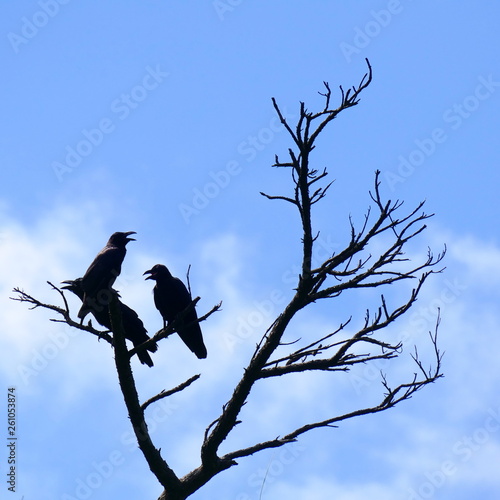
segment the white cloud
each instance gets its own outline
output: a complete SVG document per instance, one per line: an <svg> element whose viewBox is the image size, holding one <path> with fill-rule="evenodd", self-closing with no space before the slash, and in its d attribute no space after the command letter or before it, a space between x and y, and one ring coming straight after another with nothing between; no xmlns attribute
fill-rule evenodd
<svg viewBox="0 0 500 500"><path fill-rule="evenodd" d="M412 311L390 335L411 331L423 357L432 360L426 335L435 323L426 314L440 302L443 320L440 331L441 346L446 352L443 368L447 377L414 396L412 400L380 417L363 417L325 434L315 431L308 440L307 457L316 457L334 441L345 446L347 463L370 459L356 454L365 445L368 455L377 450L379 467L394 471L394 484L384 484L358 478L356 486L339 475L332 461L333 479L310 477L298 484L277 481L265 487L263 498L339 498L343 500L401 498L395 492L425 482L425 474L440 466L463 436L471 436L482 426L497 398L500 313L483 300L479 284L492 285L497 272L500 250L489 244L447 235L449 272L432 277ZM118 391L110 346L83 333L71 337L66 326L48 322L53 315L7 299L15 285L47 302L60 303L59 295L47 286L46 278L56 282L79 274L107 236L99 225L89 232L88 219L77 211L67 207L44 215L30 227L4 217L0 255L1 314L5 328L0 343L2 353L2 377L7 384L19 381L18 366L33 367L37 353L47 362L23 388L24 393L51 394L46 399L56 406L61 420L77 405ZM250 273L254 249L235 234L222 234L199 244L199 257L193 260L192 292L203 297L197 309L201 314L223 299L222 310L202 325L209 352L208 360L197 361L175 336L163 342L154 357L155 367L151 369L133 363L142 400L178 384L197 372L203 377L172 400L172 414L156 423L155 441L166 450L165 458L175 456L175 465L184 471L199 464L198 447L204 430L230 396L262 333L285 304L277 303L268 311L262 304L270 297L253 295L259 288L259 276ZM256 438L268 439L292 429L294 425L359 404L361 399L349 379L349 373L286 377L259 382L241 416L249 418L224 445L224 450L251 444ZM142 274L153 262L168 261L178 270L185 263L182 255L153 255L138 244L127 257L122 294L126 302L139 311L151 335L161 326L161 319L153 304L150 282L143 281ZM483 468L499 459L499 434L492 433L488 442L478 448L470 460L463 462L447 483L451 486L485 481L489 473ZM290 337L307 337L311 332L331 330L337 319L328 318L327 308L319 308L298 317ZM412 375L415 368L408 360L385 369L397 381ZM366 398L378 400L381 390L378 377L367 377ZM390 429L400 434L400 445L379 446ZM373 442L363 445L355 432L362 427ZM456 275L467 288L448 293ZM109 425L109 409L100 408L103 425ZM491 303L499 298L494 288L488 289ZM249 333L240 325L251 324L251 314L255 325ZM150 416L163 409L155 406L148 410ZM93 234L82 243L81 234ZM100 457L110 450L95 450ZM228 345L231 334L237 342ZM314 473L313 462L306 472ZM353 440L343 444L343 437Z"/></svg>
<svg viewBox="0 0 500 500"><path fill-rule="evenodd" d="M450 257L458 263L462 264L467 273L467 280L476 286L488 286L497 287L500 280L500 248L491 242L483 242L469 234L468 236L451 238L451 243L449 246L449 251Z"/></svg>

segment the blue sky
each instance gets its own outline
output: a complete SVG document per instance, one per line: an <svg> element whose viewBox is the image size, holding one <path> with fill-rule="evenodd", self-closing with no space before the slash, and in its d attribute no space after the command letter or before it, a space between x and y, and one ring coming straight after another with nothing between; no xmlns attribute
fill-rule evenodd
<svg viewBox="0 0 500 500"><path fill-rule="evenodd" d="M16 387L18 402L18 498L57 499L157 498L162 491L133 442L109 346L48 320L54 316L8 300L15 285L50 303L59 299L46 283L80 276L113 231L136 230L138 240L130 244L119 287L123 297L139 314L152 334L162 325L142 273L160 261L182 278L191 263L191 283L203 313L222 300L224 309L203 325L209 358L199 362L175 337L166 341L154 356L155 368L132 365L143 400L200 372L203 377L187 390L149 410L150 429L165 458L180 475L197 466L202 433L228 399L259 338L291 296L300 250L299 219L290 206L266 200L258 193L287 194L292 189L286 172L270 168L276 153L284 158L291 143L276 119L270 99L274 97L292 122L302 100L312 110L322 107L322 81L329 81L333 92L357 84L366 70L365 57L373 64L373 84L363 92L359 105L339 115L320 139L312 158L319 168L327 167L335 183L315 213L315 228L322 231L316 256L342 249L349 237L348 216L359 222L368 207L375 169L382 171L382 192L387 198L404 200L408 210L425 198L427 211L436 214L408 254L417 260L429 245L437 253L447 244L446 271L430 280L413 310L388 334L408 336L429 356L426 338L438 306L443 314L440 335L445 377L389 412L344 422L339 428L314 431L292 446L255 455L219 476L191 498L239 500L286 498L305 500L335 498L342 500L497 499L500 488L497 465L500 458L499 323L500 235L498 225L500 70L498 59L500 6L495 2L472 2L391 0L358 2L295 1L107 2L103 5L69 1L4 2L0 19L1 88L0 155L2 168L0 192L1 387ZM382 391L377 374L381 368L394 380L405 380L414 372L406 351L399 362L332 377L317 375L259 385L243 416L246 422L227 442L227 452L255 437L266 439L293 429L313 414L328 415L375 402ZM351 312L359 322L373 297L367 294L312 308L298 317L291 338L329 331ZM7 469L7 453L0 454L0 472Z"/></svg>

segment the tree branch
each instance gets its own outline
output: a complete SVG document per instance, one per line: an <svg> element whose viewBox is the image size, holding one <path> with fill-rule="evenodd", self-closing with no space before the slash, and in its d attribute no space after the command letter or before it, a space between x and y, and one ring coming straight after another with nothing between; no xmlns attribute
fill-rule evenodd
<svg viewBox="0 0 500 500"><path fill-rule="evenodd" d="M162 399L170 396L185 389L187 387L200 378L200 374L198 374L191 377L187 380L176 387L167 391L163 390L158 394L149 399L141 405L141 410L144 411L151 404Z"/></svg>
<svg viewBox="0 0 500 500"><path fill-rule="evenodd" d="M118 299L113 293L109 307L113 336L72 320L64 293L49 283L62 297L63 307L42 303L16 287L16 300L53 311L62 318L56 320L93 334L113 345L119 382L138 444L151 470L164 488L160 500L184 500L222 471L236 465L235 459L251 455L265 449L276 448L294 441L301 435L316 428L331 427L349 418L384 411L411 397L417 391L441 377L441 354L437 346L438 317L434 334L430 333L436 367L426 369L416 349L411 356L418 369L409 380L391 388L384 373L380 373L384 393L378 405L366 407L321 420L306 423L282 436L244 447L219 456L219 447L240 423L239 415L257 381L307 371L344 372L359 364L392 359L402 355L403 342L383 340L378 333L394 322L412 307L428 277L442 270L435 268L444 257L446 250L434 256L430 250L421 263L411 263L405 252L407 245L426 229L425 221L432 216L422 212L424 201L414 209L402 214L404 202L384 200L381 193L380 171L375 172L374 188L370 193L371 203L358 230L349 215L349 235L344 249L327 257L322 263L313 265L313 256L319 233L313 226L312 207L325 198L334 181L327 182L328 172L326 168L319 169L311 167L311 157L317 138L341 112L358 104L361 94L372 82L372 67L366 59L368 69L358 85L345 90L340 85L340 102L337 108L332 108L332 93L328 83L324 81L324 105L318 112L310 112L301 101L297 123L289 124L274 98L272 103L279 119L293 142L285 162L276 157L274 167L289 169L293 189L286 195L260 194L270 200L282 200L296 207L302 229L300 274L291 300L262 335L238 383L217 417L206 429L201 449L201 464L180 479L163 458L151 439L144 416L147 406L187 388L201 376L194 375L173 389L164 390L140 404L130 363L131 356L151 346L175 332L177 325L199 300L199 296L172 322L143 344L127 351ZM414 287L394 305L381 294L380 303L374 310L367 309L356 330L347 335L345 327L353 322L352 316L340 323L337 329L327 333L309 332L307 341L286 342L284 336L299 311L319 299L332 299L349 290L382 287L406 280L414 280ZM202 322L221 307L220 303L196 321ZM292 351L285 355L281 353L285 348ZM380 249L373 254L368 250Z"/></svg>
<svg viewBox="0 0 500 500"><path fill-rule="evenodd" d="M21 302L25 302L32 305L31 310L39 307L53 311L63 317L63 320L55 319L49 321L66 323L70 326L92 334L112 345L113 341L112 337L107 332L94 329L91 325L91 321L89 321L88 325L81 324L80 321L74 321L71 317L68 304L63 291L54 285L50 281L46 281L50 286L60 294L63 299L64 304L64 308L42 302L17 287L12 290L19 296L15 297L10 297L10 299Z"/></svg>
<svg viewBox="0 0 500 500"><path fill-rule="evenodd" d="M175 492L180 490L181 484L179 479L161 456L160 451L156 449L152 442L144 416L144 410L140 403L130 363L130 357L126 345L120 310L116 293L112 293L109 308L114 340L115 362L120 385L127 409L138 444L151 470L163 487L170 491Z"/></svg>
<svg viewBox="0 0 500 500"><path fill-rule="evenodd" d="M436 367L425 370L416 352L412 357L423 375L423 379L418 379L415 373L411 382L401 384L391 389L384 374L381 374L383 387L386 391L382 400L378 405L355 410L341 415L315 422L306 424L283 436L283 437L261 443L226 454L223 458L238 458L250 455L258 451L281 446L294 441L301 435L314 429L326 427L337 427L334 424L359 416L381 412L391 408L402 402L411 398L418 390L442 377L441 369L442 355L437 346L437 335L440 322L440 318L438 313L434 335L430 331L429 333L434 350Z"/></svg>
<svg viewBox="0 0 500 500"><path fill-rule="evenodd" d="M290 168L294 189L294 196L260 194L271 200L283 200L297 207L302 222L302 266L294 297L264 334L230 399L224 406L220 415L207 429L202 449L202 464L207 466L216 459L219 446L238 423L237 417L248 397L255 382L260 379L308 370L345 371L355 364L396 357L403 346L399 343L393 345L371 337L375 332L389 325L410 308L427 277L436 271L428 269L442 260L444 254L439 254L435 259L429 251L427 260L406 270L392 269L391 265L404 262L403 246L426 228L420 223L430 216L425 214L417 215L422 205L402 218L395 218L395 212L403 205L399 201L382 203L378 170L375 176L375 191L370 194L380 213L377 219L369 226L370 210L366 215L362 230L357 234L351 221L351 240L346 249L328 259L316 269L311 268L314 242L311 207L325 196L331 182L324 187L316 185L327 176L326 168L321 171L310 168L309 159L317 137L340 112L359 103L359 95L372 81L371 66L367 60L368 72L357 86L344 92L341 86L341 103L337 109L330 109L331 93L329 85L325 82L325 108L317 113L311 113L300 102L300 115L294 130L286 120L274 98L272 102L280 120L298 148L298 153L289 149L290 162L282 162L276 157L275 166ZM401 280L415 278L419 280L406 302L390 311L383 296L381 305L372 321L368 311L364 326L349 339L334 343L329 342L336 332L330 333L304 347L274 361L269 360L276 349L282 342L282 336L297 312L307 305L321 298L334 298L347 289L388 285ZM265 448L283 445L308 429L331 424L349 417L341 415L320 423L310 424L292 434L225 455L223 458L234 458L250 454ZM354 259L376 236L389 231L394 234L395 240L376 259L366 256ZM354 354L349 349L360 343L381 348L383 353ZM361 410L349 416L383 410L388 406L387 402L379 407ZM341 281L335 285L323 286L329 276ZM392 392L395 401L404 384ZM336 347L334 355L320 356ZM415 379L408 387L413 388L419 384Z"/></svg>
<svg viewBox="0 0 500 500"><path fill-rule="evenodd" d="M137 346L136 346L129 351L129 356L131 357L138 352L147 349L151 346L175 333L179 324L183 324L184 327L188 327L195 322L193 321L184 326L183 321L185 317L196 305L200 299L200 297L196 297L184 310L179 313L175 320L160 330L148 340ZM215 312L220 310L222 303L221 301L220 303L214 306L209 312L197 319L197 323L204 321Z"/></svg>

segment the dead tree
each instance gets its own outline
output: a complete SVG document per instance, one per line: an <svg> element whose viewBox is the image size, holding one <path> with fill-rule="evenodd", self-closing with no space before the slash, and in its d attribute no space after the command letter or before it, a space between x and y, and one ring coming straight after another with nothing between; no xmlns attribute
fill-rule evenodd
<svg viewBox="0 0 500 500"><path fill-rule="evenodd" d="M175 323L157 333L152 339L127 352L119 308L115 299L110 302L110 313L113 334L97 331L90 325L81 325L72 319L63 291L55 287L62 297L63 307L43 303L17 288L17 300L28 302L34 307L48 308L62 316L62 321L98 336L113 345L119 382L138 444L151 470L164 489L159 500L185 500L219 473L237 464L237 460L263 450L278 447L297 440L301 435L316 428L335 427L340 422L358 416L384 411L411 397L417 391L441 377L441 354L437 346L438 316L435 331L429 333L434 355L434 367L426 368L415 350L412 356L417 370L407 380L391 387L385 375L381 374L382 390L377 404L320 420L305 422L296 429L283 429L282 436L251 444L247 447L221 454L219 448L229 435L236 432L242 408L247 402L251 404L251 391L257 382L281 376L312 371L336 372L349 370L356 365L397 358L404 348L401 341L388 342L380 338L380 331L393 323L412 307L428 277L442 270L436 268L444 256L445 251L435 256L429 250L421 262L413 263L404 255L407 244L426 229L425 221L431 216L422 212L423 202L408 212L403 211L403 202L384 200L381 193L380 172L376 171L374 186L370 194L372 204L358 229L350 219L350 236L343 250L334 254L314 268L312 256L319 232L313 230L312 207L326 196L330 183L325 184L327 169L319 170L311 166L310 159L317 137L339 113L358 104L361 93L372 81L372 70L367 59L368 69L358 86L345 90L340 86L340 104L335 108L331 107L332 94L328 84L324 82L324 109L314 113L307 110L304 103L300 103L300 114L296 124L288 123L276 101L272 100L276 113L293 142L286 161L276 160L274 166L290 170L293 188L290 195L261 194L271 200L281 200L294 206L298 213L302 226L301 271L291 300L263 334L236 387L217 417L206 429L200 452L200 466L180 478L171 468L150 436L144 416L146 407L174 393L185 389L200 376L195 375L179 386L152 397L142 403L137 392L130 361L131 355L153 343L162 340L175 330ZM404 287L397 304L389 305L389 301L381 293L378 306L367 310L364 318L345 318L332 332L313 332L303 345L285 343L284 334L298 312L315 302L336 298L346 291L367 288L376 288L407 281L414 282L412 287ZM386 247L375 255L367 254L367 246L383 234ZM345 325L358 321L359 327L345 339ZM219 308L220 304L198 320L203 321ZM289 349L287 354L278 356L277 350Z"/></svg>

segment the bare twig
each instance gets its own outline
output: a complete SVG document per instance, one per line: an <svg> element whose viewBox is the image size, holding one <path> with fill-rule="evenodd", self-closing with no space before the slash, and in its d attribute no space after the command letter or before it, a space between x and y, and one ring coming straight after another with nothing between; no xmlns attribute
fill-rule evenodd
<svg viewBox="0 0 500 500"><path fill-rule="evenodd" d="M81 324L80 321L74 321L71 317L67 301L64 295L64 292L50 282L46 282L63 297L64 308L50 304L44 303L35 298L17 287L12 290L19 296L10 298L13 300L23 302L33 305L29 309L34 309L38 307L56 312L63 318L62 320L58 319L50 319L54 322L63 322L74 328L90 333L107 342L112 345L113 341L112 337L105 331L96 330L96 329L92 327L90 321L88 325Z"/></svg>
<svg viewBox="0 0 500 500"><path fill-rule="evenodd" d="M163 390L160 393L144 402L141 406L142 412L151 404L157 401L170 396L174 394L183 390L190 385L195 381L200 378L199 374L191 377L187 380L176 387L167 391Z"/></svg>
<svg viewBox="0 0 500 500"><path fill-rule="evenodd" d="M185 317L196 305L200 299L200 297L196 297L184 310L179 313L175 320L157 332L148 340L130 350L128 355L131 357L138 352L147 349L161 340L167 338L171 335L176 332L176 329L179 324L183 324L184 328L195 322L188 323L186 326L183 323ZM204 321L214 313L220 310L222 302L213 306L209 312L197 319L197 323Z"/></svg>

